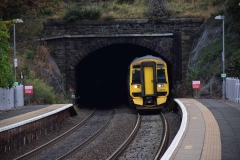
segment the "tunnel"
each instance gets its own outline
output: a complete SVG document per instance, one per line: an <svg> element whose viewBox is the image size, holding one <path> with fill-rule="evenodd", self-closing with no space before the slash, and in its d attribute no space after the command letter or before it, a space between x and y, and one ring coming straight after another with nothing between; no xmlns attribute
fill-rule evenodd
<svg viewBox="0 0 240 160"><path fill-rule="evenodd" d="M80 61L75 68L75 83L76 97L80 98L75 102L78 104L85 103L93 104L106 105L110 106L114 104L128 104L129 95L128 92L128 82L129 64L137 57L148 55L157 56L162 58L160 55L147 48L141 46L130 44L113 44L115 45L110 45L97 50L89 54Z"/></svg>

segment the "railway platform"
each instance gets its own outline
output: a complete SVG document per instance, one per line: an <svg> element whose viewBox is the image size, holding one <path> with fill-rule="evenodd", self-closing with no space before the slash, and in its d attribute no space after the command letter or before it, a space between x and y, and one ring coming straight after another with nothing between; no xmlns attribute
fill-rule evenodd
<svg viewBox="0 0 240 160"><path fill-rule="evenodd" d="M178 132L165 154L163 155L162 160L221 160L240 160L240 104L231 104L226 101L225 102L213 99L196 99L180 98L175 100L176 104L182 109L182 122ZM23 108L0 114L0 152L11 152L11 150L25 144L30 143L35 139L45 135L48 131L53 129L59 124L68 116L76 114L72 104L59 104L55 105L49 105L27 106Z"/></svg>
<svg viewBox="0 0 240 160"><path fill-rule="evenodd" d="M10 152L12 149L17 148L32 142L33 140L45 135L50 131L58 127L66 117L77 114L74 109L72 104L55 104L51 105L40 105L28 106L21 108L9 111L10 112L4 112L0 114L0 141L1 139L0 148L0 152Z"/></svg>
<svg viewBox="0 0 240 160"><path fill-rule="evenodd" d="M182 98L178 99L175 99L175 101L182 110L182 122L179 130L176 136L166 152L165 153L162 158L164 160L201 160L239 160L240 158L240 105L234 105L234 106L222 101L213 99L193 99Z"/></svg>

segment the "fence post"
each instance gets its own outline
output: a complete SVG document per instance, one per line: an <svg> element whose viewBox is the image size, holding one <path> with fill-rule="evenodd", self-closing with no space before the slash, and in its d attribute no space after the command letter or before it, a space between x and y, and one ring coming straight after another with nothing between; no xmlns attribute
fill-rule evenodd
<svg viewBox="0 0 240 160"><path fill-rule="evenodd" d="M238 78L236 81L236 88L235 86L236 90L236 103L240 103L240 92L239 94L240 90L240 81Z"/></svg>
<svg viewBox="0 0 240 160"><path fill-rule="evenodd" d="M15 85L14 88L14 108L17 108L18 106L18 98L17 89Z"/></svg>

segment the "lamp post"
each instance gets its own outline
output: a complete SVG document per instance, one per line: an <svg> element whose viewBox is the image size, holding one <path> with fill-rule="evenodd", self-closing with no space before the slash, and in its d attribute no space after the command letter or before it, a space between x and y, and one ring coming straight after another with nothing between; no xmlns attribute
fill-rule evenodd
<svg viewBox="0 0 240 160"><path fill-rule="evenodd" d="M23 20L19 19L15 19L13 20L14 28L14 71L15 83L16 81L16 69L18 65L17 59L16 56L16 37L15 39L16 35L15 31L16 29L16 25L14 24L19 23L23 23Z"/></svg>
<svg viewBox="0 0 240 160"><path fill-rule="evenodd" d="M15 108L18 107L18 100L17 96L16 81L16 69L18 65L16 55L16 43L15 36L16 38L15 33L16 28L15 25L17 23L23 23L23 20L19 19L15 19L12 21L14 25L13 31L14 29L14 75L15 79L14 86L15 86L14 89L14 106Z"/></svg>
<svg viewBox="0 0 240 160"><path fill-rule="evenodd" d="M224 38L224 22L225 16L223 16L219 15L215 17L215 19L220 20L222 20L222 31L223 29L222 34L222 40L223 38L222 45L222 49L223 49L222 53L222 57L223 69L222 67L223 71L222 69L223 75L222 73L223 82L222 86L223 100L225 100L226 92L226 86L225 79L226 81L225 66L225 53Z"/></svg>

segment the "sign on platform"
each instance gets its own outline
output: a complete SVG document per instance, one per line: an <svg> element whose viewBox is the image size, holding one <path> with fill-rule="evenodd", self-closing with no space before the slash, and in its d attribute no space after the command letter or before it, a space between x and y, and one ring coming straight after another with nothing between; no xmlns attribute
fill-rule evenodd
<svg viewBox="0 0 240 160"><path fill-rule="evenodd" d="M200 80L193 80L192 83L192 88L195 89L200 89Z"/></svg>
<svg viewBox="0 0 240 160"><path fill-rule="evenodd" d="M221 74L221 78L225 78L226 76L226 74Z"/></svg>
<svg viewBox="0 0 240 160"><path fill-rule="evenodd" d="M18 86L18 82L14 82L13 86Z"/></svg>
<svg viewBox="0 0 240 160"><path fill-rule="evenodd" d="M23 93L28 94L33 94L33 86L27 85L29 86L25 86L25 91L24 89L25 92Z"/></svg>

